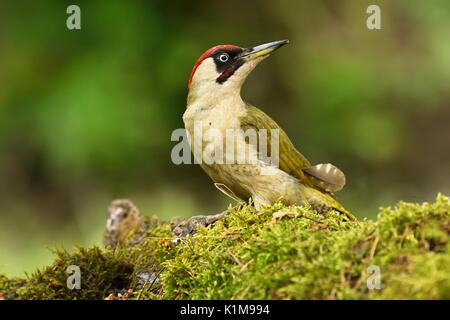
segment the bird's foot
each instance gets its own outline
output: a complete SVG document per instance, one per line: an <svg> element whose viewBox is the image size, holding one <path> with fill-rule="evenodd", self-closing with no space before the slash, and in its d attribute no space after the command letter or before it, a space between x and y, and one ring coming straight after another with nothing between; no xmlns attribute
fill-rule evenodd
<svg viewBox="0 0 450 320"><path fill-rule="evenodd" d="M186 220L175 219L171 221L172 228L172 232L174 236L173 241L177 242L181 239L186 237L188 235L193 234L197 231L199 227L203 226L207 226L214 223L219 220L225 218L230 212L228 209L218 214L212 215L202 215L194 216Z"/></svg>

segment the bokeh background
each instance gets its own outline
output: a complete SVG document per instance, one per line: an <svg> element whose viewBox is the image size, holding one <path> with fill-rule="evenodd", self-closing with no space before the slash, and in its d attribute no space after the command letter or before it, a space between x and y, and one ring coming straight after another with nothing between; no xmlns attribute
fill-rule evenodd
<svg viewBox="0 0 450 320"><path fill-rule="evenodd" d="M170 141L171 131L183 126L181 117L184 111L188 77L195 60L210 46L227 43L250 46L280 39L290 39L291 43L262 63L249 78L243 90L243 97L268 113L284 128L301 151L314 163L333 162L346 172L348 184L338 198L359 217L375 217L378 207L393 205L399 200L431 201L438 192L450 193L450 0L344 1L241 1L1 1L0 6L0 274L22 275L52 261L50 248L100 244L106 217L106 207L113 198L129 197L147 214L155 214L165 219L175 216L215 213L223 210L229 202L214 186L198 166L171 164L170 152L175 143ZM77 3L81 8L82 31L71 31L66 28L66 7ZM366 28L368 4L379 4L382 11L382 30L372 31Z"/></svg>

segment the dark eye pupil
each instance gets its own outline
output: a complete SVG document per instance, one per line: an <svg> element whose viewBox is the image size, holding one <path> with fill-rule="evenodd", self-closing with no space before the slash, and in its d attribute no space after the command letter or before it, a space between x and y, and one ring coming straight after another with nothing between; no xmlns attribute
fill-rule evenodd
<svg viewBox="0 0 450 320"><path fill-rule="evenodd" d="M228 60L228 55L224 54L223 54L219 56L220 61L224 62Z"/></svg>

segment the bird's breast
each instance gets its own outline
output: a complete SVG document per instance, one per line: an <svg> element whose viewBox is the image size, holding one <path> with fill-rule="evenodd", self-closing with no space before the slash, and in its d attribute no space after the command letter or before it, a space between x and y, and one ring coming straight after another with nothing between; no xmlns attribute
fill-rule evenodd
<svg viewBox="0 0 450 320"><path fill-rule="evenodd" d="M185 127L188 133L189 141L191 148L196 143L202 142L202 149L205 150L214 146L218 148L226 143L227 136L230 138L235 136L238 132L240 128L240 118L245 111L245 103L240 99L225 99L222 101L212 103L204 102L199 102L189 106L183 116Z"/></svg>

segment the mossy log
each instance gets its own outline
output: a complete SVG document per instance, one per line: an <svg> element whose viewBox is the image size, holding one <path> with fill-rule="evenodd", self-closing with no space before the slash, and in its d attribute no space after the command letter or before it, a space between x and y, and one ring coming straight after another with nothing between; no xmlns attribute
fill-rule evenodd
<svg viewBox="0 0 450 320"><path fill-rule="evenodd" d="M0 275L0 299L251 299L450 299L450 198L439 194L435 202L419 204L401 202L393 208L381 208L376 221L368 220L351 223L332 210L325 216L305 207L283 207L280 203L258 211L247 205L234 209L225 217L207 226L199 226L190 234L181 239L173 236L174 223L160 221L155 217L138 218L139 223L123 223L124 229L110 223L116 233L107 235L106 247L78 248L72 252L56 250L53 264L21 279L10 279ZM72 265L79 266L81 283L79 289L69 289L67 285L67 268ZM113 235L116 241L109 241ZM121 218L129 219L130 215Z"/></svg>

